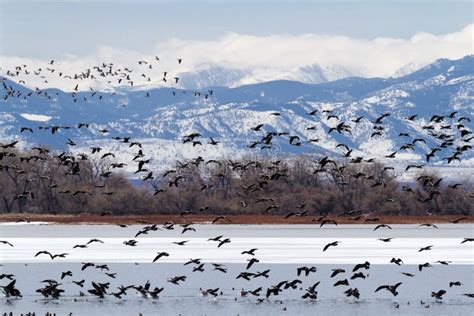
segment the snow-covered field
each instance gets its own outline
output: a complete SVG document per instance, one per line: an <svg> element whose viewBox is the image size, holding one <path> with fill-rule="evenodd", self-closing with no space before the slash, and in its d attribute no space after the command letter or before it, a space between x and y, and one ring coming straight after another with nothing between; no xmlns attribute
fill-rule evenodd
<svg viewBox="0 0 474 316"><path fill-rule="evenodd" d="M314 225L267 225L259 227L258 225L229 225L221 226L199 225L195 226L197 232L189 231L183 234L179 225L172 231L161 230L134 237L141 226L122 228L110 225L32 225L12 226L4 225L1 229L0 238L7 239L14 247L1 245L1 262L52 262L48 255L34 256L38 251L44 250L54 253L67 253L66 258L56 258L56 262L151 262L158 252L167 251L170 255L161 259L160 262L185 262L191 258L201 258L203 262L247 263L248 256L242 256L240 252L253 248L258 248L256 255L262 263L315 263L354 264L368 260L374 264L388 264L393 257L402 258L405 264L418 264L440 260L449 261L455 264L474 264L474 248L471 242L461 243L465 237L472 237L473 224L450 225L444 224L437 229L410 225L391 225L392 229L383 228L373 231L373 225L343 225L320 228ZM99 238L104 243L93 243L84 248L72 248L76 245L87 243L90 238ZM207 240L223 234L222 239L229 238L230 242L218 247L218 242ZM324 245L339 240L339 245L323 251ZM123 241L137 239L137 245L133 247L124 245ZM431 245L433 250L419 252L419 248ZM384 242L378 239L392 237L391 242ZM188 241L182 246L173 243L181 241Z"/></svg>

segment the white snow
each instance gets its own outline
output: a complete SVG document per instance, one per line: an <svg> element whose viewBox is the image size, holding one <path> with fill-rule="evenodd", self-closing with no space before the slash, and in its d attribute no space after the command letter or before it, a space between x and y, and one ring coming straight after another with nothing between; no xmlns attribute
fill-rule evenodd
<svg viewBox="0 0 474 316"><path fill-rule="evenodd" d="M1 263L18 262L51 262L50 257L42 255L34 257L38 250L45 249L53 253L68 253L65 259L55 259L56 262L151 262L158 251L166 251L170 253L169 257L160 260L160 262L185 262L192 258L201 258L205 262L245 263L247 258L241 255L241 251L253 248L258 248L258 257L261 263L329 263L354 264L368 260L373 264L389 264L391 257L403 257L404 264L416 264L441 260L450 261L454 264L474 264L473 243L460 244L460 238L395 238L388 244L372 238L232 238L231 243L218 248L216 243L207 241L207 238L183 238L138 238L138 243L136 247L124 246L122 242L130 238L100 238L105 244L94 244L85 249L71 249L76 244L84 243L85 238L9 238L9 242L14 243L14 248L2 246ZM321 251L325 245L336 240L341 241L337 247L331 247L325 252ZM185 246L179 246L172 243L179 240L190 240ZM420 247L434 245L431 251L418 252Z"/></svg>

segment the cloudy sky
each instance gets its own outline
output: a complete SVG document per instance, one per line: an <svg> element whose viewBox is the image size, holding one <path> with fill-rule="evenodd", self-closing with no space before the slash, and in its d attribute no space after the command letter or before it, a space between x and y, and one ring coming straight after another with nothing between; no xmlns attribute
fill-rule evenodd
<svg viewBox="0 0 474 316"><path fill-rule="evenodd" d="M316 64L325 67L342 67L346 73L362 76L392 76L402 67L415 68L442 57L454 59L473 53L473 1L441 0L367 0L363 1L345 0L284 1L256 0L197 1L185 0L152 1L144 0L123 1L99 0L60 0L52 1L0 0L0 64L2 71L22 62L39 64L54 59L62 62L63 67L73 70L83 69L92 64L103 61L134 63L141 58L151 58L155 55L174 62L177 57L184 58L187 72L208 65L239 69L251 69L260 80L273 79L275 75L295 71L299 68Z"/></svg>

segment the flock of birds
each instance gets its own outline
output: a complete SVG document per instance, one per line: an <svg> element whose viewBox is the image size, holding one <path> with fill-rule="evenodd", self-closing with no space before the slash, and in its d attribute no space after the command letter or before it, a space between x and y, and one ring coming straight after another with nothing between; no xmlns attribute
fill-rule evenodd
<svg viewBox="0 0 474 316"><path fill-rule="evenodd" d="M71 74L63 73L59 64L52 59L47 66L34 69L25 64L15 66L14 69L6 70L6 76L12 78L16 79L19 84L26 84L30 76L34 76L43 80L43 84L48 84L48 77L56 75L63 80L67 80L71 81L71 96L74 102L87 102L95 98L99 100L103 100L104 94L90 87L90 82L101 80L105 81L107 85L128 85L132 87L139 85L147 85L152 82L151 75L147 72L159 66L160 58L156 55L153 60L141 60L137 61L139 69L134 69L131 67L122 67L118 66L113 63L104 63L84 70L78 73ZM201 91L197 90L191 91L180 89L176 87L180 79L177 75L172 75L170 70L162 71L162 78L157 82L152 83L164 85L172 88L172 95L176 96L179 94L191 94L196 97L207 99L212 96L214 90ZM20 90L16 90L12 86L8 86L3 78L3 87L6 93L3 97L3 101L8 101L9 98L26 99L32 96L41 96L49 100L53 100L59 93L54 94L44 89L37 87L32 92L24 93ZM88 85L89 94L88 95L79 87ZM177 64L181 65L183 61L182 58L177 58ZM145 92L143 97L151 97L150 92ZM81 92L85 95L78 96ZM117 93L112 93L113 97ZM125 104L120 105L125 107Z"/></svg>
<svg viewBox="0 0 474 316"><path fill-rule="evenodd" d="M86 102L92 98L102 99L102 93L90 89L90 95L78 99L79 87L82 81L104 78L110 83L134 85L140 77L147 82L152 81L145 71L152 68L160 61L157 56L154 61L139 60L138 64L142 73L137 77L137 72L127 67L117 68L113 63L106 63L73 75L65 74L55 68L56 63L53 59L46 68L31 69L26 65L19 65L13 70L8 70L7 75L14 78L30 75L40 76L47 82L46 75L55 75L73 82L71 96L75 102ZM450 150L450 154L440 158L448 164L460 160L464 154L472 149L471 142L474 138L466 123L472 120L453 111L446 115L432 115L428 124L421 126L437 144L424 155L427 163L443 150ZM137 149L131 160L137 166L135 174L143 174L142 180L150 182L160 178L163 185L155 187L155 195L178 186L186 177L186 170L193 166L216 164L221 165L225 162L198 157L185 163L178 163L177 168L167 170L160 175L155 174L150 167L151 159L146 156L142 144L128 136L115 135L111 139ZM242 289L239 295L255 297L259 303L292 289L303 290L302 299L317 300L319 281L305 289L301 289L302 279L317 271L316 266L301 266L296 271L297 278L279 282L266 288ZM132 291L149 298L158 298L165 288L153 286L149 283L135 285L123 285L111 290L109 282L90 281L90 288L86 284L86 280L71 280L80 290L81 297L89 294L102 299L110 295L120 300ZM252 168L261 168L271 172L260 175L255 182L242 186L242 197L251 192L260 192L272 181L277 181L287 176L285 169L280 168L281 160L274 161L269 164L258 161L243 163L229 160L227 164L232 170L243 173ZM89 152L75 155L66 151L54 156L58 162L67 167L66 175L77 175L81 172L80 161L88 160L92 156L101 159L115 159L115 154L100 147L91 147ZM333 282L334 287L344 286L343 295L359 299L361 293L357 287L350 287L352 280L368 278L365 272L370 269L370 263L366 261L353 267L350 271L340 268L332 269L331 279L346 273L353 273ZM284 138L293 146L301 146L303 141L299 136L283 131L265 132L265 123L250 128L261 136L247 147L252 148L271 149L276 138ZM322 121L335 122L327 133L351 134L356 125L369 118L361 116L354 118L349 122L344 122L330 109L311 109L306 115L315 116L320 112ZM35 291L46 298L58 299L63 295L62 282L79 274L70 270L61 272L57 279L42 280L42 286ZM242 252L247 262L245 269L235 277L248 281L258 278L269 278L270 270L252 272L250 268L258 266L257 247ZM314 173L333 171L342 186L345 182L343 172L345 167L327 156L318 160ZM174 230L178 224L168 223L161 225L142 222L147 225L139 230L134 238L123 242L124 247L140 247L137 237L161 230ZM11 98L28 98L34 94L49 99L55 98L51 94L38 88L26 95L3 82L4 100ZM207 267L224 274L228 272L225 264L204 262L200 259L192 259L183 265L192 267L192 273L204 272ZM352 164L375 163L376 159L355 155L355 150L342 143L335 147L341 150L343 159ZM400 151L412 151L419 143L428 144L424 138L413 138L404 131L398 135L408 141L398 150L384 156L388 159L395 158ZM8 298L20 298L22 291L16 287L15 275L2 273L0 279L10 281L1 287ZM205 143L211 146L219 146L219 141L212 138L204 141L200 132L194 132L183 136L182 143L200 147ZM441 180L425 175L417 179L433 188L420 202L427 203L436 198ZM75 126L53 125L39 126L40 130L58 134L61 130L92 128L89 122L80 122ZM373 130L371 137L378 137L386 131L383 122L391 113L384 113L372 121ZM43 160L45 154L50 153L46 147L32 147L31 155L21 155L22 161ZM81 271L88 269L99 269L108 277L115 279L118 274L109 270L108 264L82 263ZM381 219L357 211L343 212L342 216L352 216L353 221L377 222ZM254 202L266 204L265 212L280 208L277 197L262 196ZM18 140L0 145L0 163L3 158L17 155L10 150L17 146ZM385 291L396 297L403 282L392 284L381 284L373 292ZM371 180L373 187L385 185L384 179L360 172L349 176ZM100 176L105 179L111 176L114 170L126 167L126 163L114 160ZM305 203L296 206L297 211L289 212L284 218L309 216ZM52 253L47 250L40 250L34 256L48 256L52 261L67 257L69 253ZM58 193L76 195L91 193L87 190L72 191L67 188L60 188L52 181L47 185L59 189ZM231 243L231 239L223 236L208 239L219 248ZM213 297L221 296L223 291L218 288L201 289L202 295ZM313 220L322 226L330 224L338 225L336 220L324 216ZM84 244L74 245L73 249L87 248L104 242L95 238ZM181 285L189 276L179 275L168 278L170 284ZM161 250L149 260L154 263L173 254ZM160 81L178 83L179 79L165 71ZM207 99L213 95L213 90L204 92L193 91L194 96ZM0 172L9 170L22 171L18 166L0 164ZM192 223L180 224L183 233L196 231ZM325 252L340 245L340 240L326 244L321 251ZM430 293L435 299L441 300L447 291L443 289ZM425 163L407 165L406 170L423 168ZM19 134L37 132L28 126L23 126ZM403 265L402 258L392 258L390 264ZM225 216L218 216L211 223L231 220ZM32 198L30 192L26 191L15 198ZM431 267L430 262L419 264L419 271ZM392 229L388 224L378 224L375 229ZM15 247L8 240L2 240L0 246ZM455 191L464 184L454 183L448 186ZM419 252L430 251L434 245L420 247ZM458 280L449 283L449 287L463 286ZM68 139L66 145L73 147L78 144L72 139ZM245 198L238 202L243 209L249 202ZM174 242L179 246L187 246L188 240ZM411 114L405 120L414 121L419 117ZM200 191L210 190L211 186L204 183ZM104 128L97 131L108 136L110 131ZM408 193L414 192L408 185L401 189ZM275 117L283 116L279 111L268 114ZM380 242L390 242L393 238L380 238ZM461 243L473 242L474 238L465 238ZM308 139L307 143L317 143L319 139ZM458 223L467 218L461 217L451 222ZM412 273L402 272L405 277L414 277ZM420 225L437 228L434 224L427 223ZM474 298L474 293L464 293L466 297ZM175 89L173 95L187 91ZM111 191L103 191L104 195L113 195ZM202 206L200 211L208 210L209 206ZM448 265L448 261L438 261L439 264ZM314 130L317 126L308 126L307 130ZM182 212L181 217L193 212ZM394 169L386 166L383 171ZM182 64L182 59L178 59L177 63ZM106 185L96 184L99 188ZM143 97L149 97L149 91ZM26 83L22 78L19 83ZM112 214L104 212L104 216Z"/></svg>
<svg viewBox="0 0 474 316"><path fill-rule="evenodd" d="M26 84L25 78L32 75L42 77L47 84L47 76L57 75L65 80L71 80L73 88L70 94L74 102L87 101L93 98L102 99L103 94L90 88L90 95L82 95L83 101L78 98L79 86L98 79L106 79L108 84L128 84L132 85L141 79L146 83L152 80L147 72L159 64L160 58L156 55L154 60L138 60L138 70L128 67L119 67L111 63L104 63L74 74L65 74L57 67L57 62L51 60L48 67L33 69L27 65L19 65L12 69L6 71L7 76L17 79L19 83ZM431 116L427 124L421 125L422 130L427 131L435 146L429 148L425 155L426 163L430 162L443 151L450 151L440 160L447 163L460 162L464 154L472 149L471 143L474 137L466 124L472 122L469 117L460 115L455 111L448 114L436 114ZM383 113L372 121L368 117L361 116L352 118L350 122L342 121L333 109L309 109L307 115L315 118L320 113L319 119L333 125L326 133L352 134L352 130L365 121L371 121L373 130L370 138L382 136L385 130L384 122L392 113ZM284 131L265 131L266 124L262 123L250 128L255 132L261 134L260 138L250 143L248 148L270 149L274 147L274 139L285 138L291 146L300 146L304 143L300 136ZM152 160L146 156L141 142L129 136L115 135L110 138L132 148L139 148L131 159L131 163L137 163L135 174L144 174L142 178L145 181L158 178L148 166ZM62 164L70 166L70 174L75 175L80 172L78 161L87 160L92 156L96 159L115 158L115 152L104 152L104 148L92 147L90 153L80 152L75 156L66 151L56 156ZM110 136L110 131L106 128L96 128L89 122L79 122L75 125L49 125L39 126L38 130L47 131L57 135L63 130L80 129L93 129L94 134ZM34 95L51 100L55 97L49 92L38 88L26 94L10 85L2 79L5 101L11 98L26 99ZM342 159L351 164L375 163L378 159L355 154L359 152L343 142L335 146L335 151L341 151ZM399 153L413 151L420 143L428 147L427 139L412 137L408 132L400 132L399 137L407 140L399 149L383 157L384 161L395 158ZM162 176L177 175L168 182L169 186L177 186L180 181L184 179L179 170L191 165L223 163L212 159L205 161L200 156L186 163L178 165L178 169L166 170ZM204 141L200 132L193 132L182 137L182 143L194 146L218 146L220 142L211 137ZM324 172L331 166L340 179L340 184L345 185L342 173L344 166L338 166L337 161L326 156L319 160L315 173ZM41 155L50 151L46 148L37 146L32 148L36 153L21 158L26 161L43 159ZM111 163L102 176L105 178L111 175L113 170L121 169L127 167L127 163L119 161ZM253 165L260 166L259 160L245 165L229 161L230 168L243 171ZM192 91L195 96L207 99L213 95L213 90L204 92ZM0 145L1 149L12 149L18 144L18 140ZM424 168L425 163L415 164L411 163L406 166L405 170ZM79 143L69 137L64 145L71 149ZM21 126L19 134L36 132L29 126ZM371 175L361 173L350 176L372 180ZM414 122L420 117L416 114L404 117L407 121ZM163 71L163 83L168 81L169 71ZM318 143L320 138L309 138L306 143ZM285 113L271 111L270 116L279 117ZM0 161L4 156L15 155L5 151L0 153ZM306 130L316 130L317 126L306 126ZM1 170L16 167L0 165ZM277 178L285 176L284 172L275 174ZM456 189L463 184L456 184L449 188ZM178 83L179 77L173 77L173 82ZM144 97L150 97L150 92L144 92ZM177 58L178 65L183 62L182 58ZM374 181L374 186L385 184ZM172 93L176 96L177 90L173 89ZM383 170L394 170L390 166ZM435 190L429 194L437 194ZM274 165L278 166L279 160ZM180 92L186 93L185 89Z"/></svg>
<svg viewBox="0 0 474 316"><path fill-rule="evenodd" d="M76 285L79 291L74 297L94 296L100 299L111 297L118 299L124 299L131 291L144 298L157 299L166 287L151 286L150 280L143 284L121 285L112 290L110 282L102 282L91 279L89 287L85 279L72 279L86 269L94 269L107 277L114 279L118 278L118 273L111 271L108 264L83 261L78 271L62 271L57 278L46 279L41 281L41 286L35 291L47 299L60 299L66 291L61 287L65 282ZM301 290L301 299L313 301L318 299L318 287L322 281L313 282L308 288L304 289L302 285L305 280L310 280L310 275L314 275L319 269L315 266L301 266L296 268L296 278L281 281L265 288L261 286L254 289L240 289L240 297L254 297L256 301L260 303L281 295L290 290ZM344 287L343 294L348 297L353 297L357 300L361 297L361 293L357 287L350 284L358 279L363 280L368 279L371 266L369 260L355 265L352 269L342 268L333 268L328 279L333 280L333 287ZM234 278L250 281L261 278L266 279L270 278L271 269L259 270L258 248L253 248L240 252L246 262L242 270ZM181 230L181 234L190 233L197 231L191 223L183 224L176 224L169 222L162 225L140 222L147 225L136 231L135 238L123 241L123 247L139 247L139 236L161 231ZM184 267L189 266L191 273L201 273L210 270L225 274L229 271L225 264L214 262L206 262L199 258L194 258L184 263ZM12 274L1 273L0 280L7 279L8 283L1 287L8 300L22 297L22 291L16 287L16 276ZM403 285L402 281L394 284L381 284L375 288L373 292L385 291L395 297L399 294L399 288ZM232 242L231 238L220 235L206 239L208 242L215 243L217 248L225 247ZM70 253L52 253L46 250L40 250L33 257L48 256L52 261L66 258ZM225 295L223 290L219 288L199 289L203 297L216 297ZM106 244L100 239L94 238L85 243L72 246L72 251L91 247L95 245ZM178 286L188 281L189 275L168 276L167 283ZM174 256L170 252L160 251L149 258L151 263L159 262L166 258ZM431 296L439 303L448 290L444 289L432 291ZM0 240L0 246L3 252L15 247L9 240ZM325 245L320 251L324 253L341 244L339 240ZM432 263L428 262L417 265L419 272L433 267ZM393 257L388 264L402 266L404 263L402 259ZM464 286L458 279L449 282L449 288ZM187 240L180 240L172 243L178 246L185 247L191 241ZM431 251L434 245L428 245L419 248L418 252ZM373 229L392 229L388 224L379 224ZM408 272L399 272L405 277L414 278L415 274ZM439 260L434 263L442 265L449 265L450 261ZM474 238L464 238L460 244L473 242ZM394 238L379 238L380 242L389 242ZM474 298L474 293L463 293L465 297ZM421 224L426 227L437 228L435 224ZM422 301L421 304L428 309L430 305ZM128 225L118 224L122 228ZM395 303L395 307L400 307L399 303ZM237 291L233 287L231 292ZM461 222L462 218L455 222ZM237 296L233 299L238 300Z"/></svg>

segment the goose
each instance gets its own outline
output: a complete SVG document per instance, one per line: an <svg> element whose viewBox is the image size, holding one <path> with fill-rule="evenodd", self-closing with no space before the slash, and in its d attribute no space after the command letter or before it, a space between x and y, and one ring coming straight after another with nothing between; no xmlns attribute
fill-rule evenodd
<svg viewBox="0 0 474 316"><path fill-rule="evenodd" d="M360 293L358 289L356 288L353 289L351 288L349 289L344 292L348 298L349 297L352 296L358 299L360 298Z"/></svg>
<svg viewBox="0 0 474 316"><path fill-rule="evenodd" d="M255 264L256 263L260 262L259 260L255 258L252 258L248 260L247 259L248 263L246 269L247 270L249 270L251 266Z"/></svg>
<svg viewBox="0 0 474 316"><path fill-rule="evenodd" d="M401 258L397 258L396 260L396 258L392 258L390 262L391 263L396 263L394 264L399 265L403 264L403 262Z"/></svg>
<svg viewBox="0 0 474 316"><path fill-rule="evenodd" d="M180 282L182 282L186 281L187 277L185 276L174 276L176 277L169 278L168 281L169 282L176 285L180 285L179 281Z"/></svg>
<svg viewBox="0 0 474 316"><path fill-rule="evenodd" d="M364 278L368 277L361 272L357 273L356 272L353 276L352 275L350 279L353 280L359 278L366 279Z"/></svg>
<svg viewBox="0 0 474 316"><path fill-rule="evenodd" d="M430 246L423 247L418 250L418 252L427 251L431 250L433 246L434 245L430 245Z"/></svg>
<svg viewBox="0 0 474 316"><path fill-rule="evenodd" d="M84 279L80 281L73 281L71 282L82 288L84 285L85 280Z"/></svg>
<svg viewBox="0 0 474 316"><path fill-rule="evenodd" d="M255 256L255 251L259 250L256 248L251 248L253 249L242 251L244 252L241 252L242 255L247 254L254 256ZM222 237L221 235L220 237Z"/></svg>
<svg viewBox="0 0 474 316"><path fill-rule="evenodd" d="M8 241L4 240L0 240L0 243L6 245L11 246L9 247L14 247L13 244L12 244Z"/></svg>
<svg viewBox="0 0 474 316"><path fill-rule="evenodd" d="M72 278L72 272L70 271L65 271L67 272L62 272L61 275L61 280L65 278L67 276L71 276Z"/></svg>
<svg viewBox="0 0 474 316"><path fill-rule="evenodd" d="M337 268L339 269L335 269L331 270L333 271L330 277L332 278L341 273L345 273L346 271L343 269Z"/></svg>
<svg viewBox="0 0 474 316"><path fill-rule="evenodd" d="M155 262L161 258L164 257L168 257L169 255L169 253L165 252L158 252L156 256L155 257L152 262L154 263Z"/></svg>
<svg viewBox="0 0 474 316"><path fill-rule="evenodd" d="M306 288L306 293L301 297L304 299L308 299L315 300L317 299L318 291L317 293L316 288L320 283L319 281L317 282L307 289Z"/></svg>
<svg viewBox="0 0 474 316"><path fill-rule="evenodd" d="M224 238L226 239L221 240L218 245L217 247L220 248L222 246L227 243L229 243L232 241L228 238Z"/></svg>
<svg viewBox="0 0 474 316"><path fill-rule="evenodd" d="M442 289L436 292L432 292L431 294L431 297L433 297L437 299L441 300L444 294L445 296L446 292L446 291Z"/></svg>
<svg viewBox="0 0 474 316"><path fill-rule="evenodd" d="M334 246L332 247L339 246L337 245L342 242L339 241L336 241L329 243L324 246L323 251L324 253L329 247Z"/></svg>
<svg viewBox="0 0 474 316"><path fill-rule="evenodd" d="M340 280L334 283L333 285L334 287L342 285L344 285L348 286L349 284L348 280L346 279L342 280Z"/></svg>
<svg viewBox="0 0 474 316"><path fill-rule="evenodd" d="M419 271L422 271L423 268L433 267L430 265L432 264L426 263L422 264L420 264L418 265L419 269Z"/></svg>
<svg viewBox="0 0 474 316"><path fill-rule="evenodd" d="M365 263L356 264L353 269L352 272L355 272L359 270L360 269L365 268L363 269L368 270L370 267L370 263L367 261L363 262Z"/></svg>
<svg viewBox="0 0 474 316"><path fill-rule="evenodd" d="M308 267L304 266L302 267L298 267L297 270L297 276L301 276L300 275L303 271L306 277L307 276L312 272L315 273L317 270L317 268L313 266L312 267Z"/></svg>
<svg viewBox="0 0 474 316"><path fill-rule="evenodd" d="M375 291L375 292L379 292L377 291L384 289L392 293L394 297L398 295L397 289L402 283L403 282L399 282L394 285L382 285L378 287Z"/></svg>

